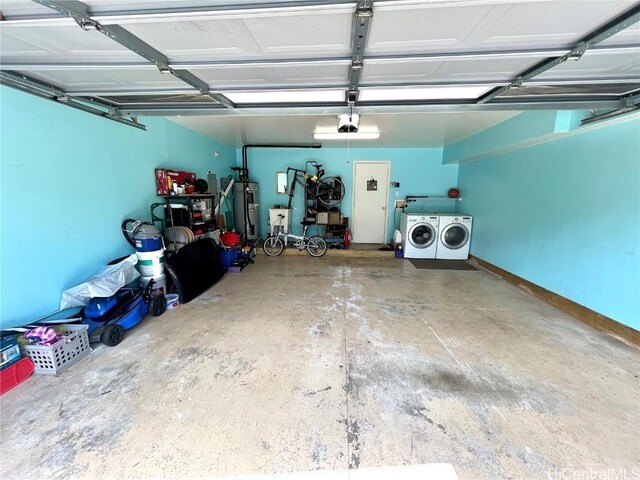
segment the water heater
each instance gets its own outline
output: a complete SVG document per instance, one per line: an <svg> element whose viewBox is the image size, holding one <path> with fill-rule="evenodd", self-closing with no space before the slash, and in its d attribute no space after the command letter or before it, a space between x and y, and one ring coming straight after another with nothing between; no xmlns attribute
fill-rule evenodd
<svg viewBox="0 0 640 480"><path fill-rule="evenodd" d="M234 184L234 212L235 226L237 231L242 234L244 239L252 241L260 239L258 203L258 184L255 182L238 182Z"/></svg>

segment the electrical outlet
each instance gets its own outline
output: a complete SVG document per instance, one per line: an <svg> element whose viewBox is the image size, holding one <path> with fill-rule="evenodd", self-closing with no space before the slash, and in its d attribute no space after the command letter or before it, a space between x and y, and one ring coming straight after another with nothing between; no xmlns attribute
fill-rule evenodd
<svg viewBox="0 0 640 480"><path fill-rule="evenodd" d="M397 209L404 208L406 205L406 201L403 199L399 200L395 200L395 208L399 208Z"/></svg>

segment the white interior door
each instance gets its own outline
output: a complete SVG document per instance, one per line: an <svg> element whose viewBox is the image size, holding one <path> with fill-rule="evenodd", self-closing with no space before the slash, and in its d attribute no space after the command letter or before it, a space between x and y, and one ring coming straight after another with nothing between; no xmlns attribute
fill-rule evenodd
<svg viewBox="0 0 640 480"><path fill-rule="evenodd" d="M353 213L352 234L354 243L385 243L386 239L387 212L390 171L390 162L375 162L359 161L354 163L353 198Z"/></svg>

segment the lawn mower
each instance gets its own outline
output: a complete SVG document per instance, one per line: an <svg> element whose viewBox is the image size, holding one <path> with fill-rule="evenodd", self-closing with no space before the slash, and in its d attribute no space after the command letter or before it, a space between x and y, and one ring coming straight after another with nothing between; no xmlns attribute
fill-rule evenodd
<svg viewBox="0 0 640 480"><path fill-rule="evenodd" d="M166 300L164 295L152 295L154 281L153 278L143 290L129 287L123 287L110 297L104 297L92 298L84 309L82 323L89 326L89 339L91 343L102 341L106 346L116 346L123 340L125 331L138 324L148 312L155 317L162 315L166 308Z"/></svg>

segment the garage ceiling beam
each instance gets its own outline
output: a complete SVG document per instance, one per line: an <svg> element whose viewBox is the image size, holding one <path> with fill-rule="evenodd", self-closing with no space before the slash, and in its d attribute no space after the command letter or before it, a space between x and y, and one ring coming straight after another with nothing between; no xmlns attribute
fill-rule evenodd
<svg viewBox="0 0 640 480"><path fill-rule="evenodd" d="M364 64L364 54L373 14L373 0L359 0L357 4L353 20L352 35L352 49L351 64L349 70L349 86L346 95L346 101L349 106L353 106L358 99L358 89Z"/></svg>
<svg viewBox="0 0 640 480"><path fill-rule="evenodd" d="M186 87L182 88L158 89L117 89L87 90L68 90L68 94L78 96L117 96L140 95L175 95L194 94L193 90ZM468 81L458 81L454 83L443 81L425 82L417 83L361 84L360 88L399 88L406 87L413 88L436 87L448 87L481 86L492 87L498 85L507 85L504 80L470 80ZM612 84L629 84L640 85L640 80L636 77L595 78L577 78L534 80L528 83L529 86L556 86L579 85ZM306 90L310 91L335 90L344 88L344 85L316 85L312 86L301 84L296 85L274 85L251 88L244 86L229 88L225 88L225 92L263 91L267 92L276 91Z"/></svg>
<svg viewBox="0 0 640 480"><path fill-rule="evenodd" d="M358 104L358 112L362 114L383 113L458 112L513 111L542 110L562 110L615 109L622 108L625 102L618 99L569 98L565 99L551 98L545 98L538 100L512 100L478 104L473 100L458 102L451 101L423 103L409 102L390 102L384 103L362 102ZM243 104L232 110L213 105L209 106L182 104L159 104L151 105L146 104L120 106L116 111L123 115L166 116L188 115L255 116L324 115L336 115L344 113L344 105L340 103L324 105L302 104L271 104L251 105Z"/></svg>
<svg viewBox="0 0 640 480"><path fill-rule="evenodd" d="M580 124L582 126L618 117L624 115L626 115L640 111L640 105L636 104L628 106L601 114L597 114L582 120Z"/></svg>
<svg viewBox="0 0 640 480"><path fill-rule="evenodd" d="M565 48L542 48L538 49L513 49L489 51L475 51L401 54L386 54L368 55L367 60L381 62L403 60L438 60L442 61L466 59L474 59L517 58L564 55L572 50ZM206 60L186 62L169 62L168 66L175 69L187 69L248 66L269 67L275 67L285 65L292 65L349 63L353 60L351 56L329 56L327 57L299 57L295 58ZM0 65L1 70L87 69L135 68L154 67L147 62L66 62L62 63L44 62L5 62ZM623 45L602 45L593 47L589 50L605 53L609 53L640 50L640 43Z"/></svg>
<svg viewBox="0 0 640 480"><path fill-rule="evenodd" d="M163 54L118 25L103 25L93 20L88 12L88 7L83 3L77 0L62 0L58 1L48 0L34 0L35 2L53 9L74 19L83 30L95 30L107 36L121 45L155 64L162 73L170 73L176 77L200 91L203 95L207 95L214 100L228 108L234 108L235 104L225 96L210 91L208 84L187 70L175 69L170 66L168 58Z"/></svg>
<svg viewBox="0 0 640 480"><path fill-rule="evenodd" d="M625 13L608 22L586 36L568 53L559 57L551 57L544 60L524 71L513 80L509 85L496 88L477 99L479 104L487 103L502 94L511 89L517 89L525 82L563 63L568 60L579 60L586 51L595 45L607 39L634 24L640 20L640 5L636 5Z"/></svg>
<svg viewBox="0 0 640 480"><path fill-rule="evenodd" d="M15 72L3 71L0 74L0 84L53 101L57 103L77 109L123 124L134 127L139 129L146 130L145 125L138 123L135 118L126 118L117 113L114 108L87 98L78 98L69 95L54 87L34 80Z"/></svg>

